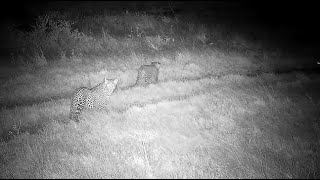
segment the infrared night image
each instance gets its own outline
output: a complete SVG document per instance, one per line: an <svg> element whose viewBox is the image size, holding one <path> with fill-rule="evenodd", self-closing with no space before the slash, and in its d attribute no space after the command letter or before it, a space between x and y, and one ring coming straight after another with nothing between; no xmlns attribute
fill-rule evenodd
<svg viewBox="0 0 320 180"><path fill-rule="evenodd" d="M0 179L33 178L113 178L158 178L164 179L197 178L201 179L258 178L315 179L320 178L320 70L320 41L318 21L318 8L315 2L299 1L241 1L233 0L189 1L8 1L0 7Z"/></svg>

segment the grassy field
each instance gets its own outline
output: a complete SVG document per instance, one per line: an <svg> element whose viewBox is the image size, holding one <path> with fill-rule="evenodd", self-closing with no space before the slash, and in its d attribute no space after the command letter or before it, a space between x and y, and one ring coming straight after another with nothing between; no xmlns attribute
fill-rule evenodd
<svg viewBox="0 0 320 180"><path fill-rule="evenodd" d="M185 17L152 16L147 14L132 14L125 12L120 15L108 15L89 17L84 17L72 26L68 19L56 24L56 18L63 18L60 13L41 17L33 31L26 33L15 31L21 36L15 36L18 42L24 41L25 50L20 49L12 55L11 65L2 67L0 94L1 109L0 114L0 178L291 178L319 178L320 126L320 101L319 74L300 71L290 71L290 69L308 69L316 67L316 61L311 58L293 56L282 50L264 45L262 40L248 40L247 35L234 32L224 36L225 27L209 27L192 23ZM108 106L100 110L85 110L80 117L80 124L68 119L71 95L76 88L83 86L93 87L105 78L119 78L119 87L110 98ZM134 86L137 74L136 68L154 61L162 62L158 83L147 86ZM45 24L51 25L51 31L45 28Z"/></svg>

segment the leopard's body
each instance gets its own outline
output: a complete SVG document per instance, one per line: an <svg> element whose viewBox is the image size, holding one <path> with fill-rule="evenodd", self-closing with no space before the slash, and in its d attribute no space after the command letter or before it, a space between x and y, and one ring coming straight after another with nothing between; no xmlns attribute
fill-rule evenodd
<svg viewBox="0 0 320 180"><path fill-rule="evenodd" d="M118 80L119 79L104 79L104 81L96 86L92 88L83 87L78 89L73 95L71 99L71 104L69 118L77 122L79 122L79 116L81 113L83 109L89 109L105 107L107 103L109 96L113 93L117 86Z"/></svg>
<svg viewBox="0 0 320 180"><path fill-rule="evenodd" d="M151 65L144 65L140 66L138 70L138 74L136 82L135 86L136 85L144 85L148 84L157 83L158 82L159 70L161 64L158 62L152 62Z"/></svg>

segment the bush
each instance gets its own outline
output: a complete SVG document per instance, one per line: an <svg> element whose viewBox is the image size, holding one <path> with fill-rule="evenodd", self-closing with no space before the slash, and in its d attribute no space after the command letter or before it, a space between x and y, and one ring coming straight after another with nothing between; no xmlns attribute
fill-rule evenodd
<svg viewBox="0 0 320 180"><path fill-rule="evenodd" d="M240 51L254 46L242 40L234 41L235 38L228 39L229 35L223 35L224 30L214 27L208 27L196 22L190 17L186 16L173 18L161 15L150 15L146 13L132 13L127 11L118 15L97 15L79 16L75 17L67 13L59 12L50 12L37 18L33 26L31 31L25 32L15 29L13 29L19 45L19 49L15 55L15 59L20 62L22 56L25 61L33 63L36 62L42 62L36 64L45 64L50 61L63 59L64 60L82 57L84 55L110 55L110 51L122 54L126 52L164 51L173 50L177 47L200 47L212 45L228 50Z"/></svg>
<svg viewBox="0 0 320 180"><path fill-rule="evenodd" d="M63 56L69 57L81 54L81 52L88 49L88 46L84 46L80 44L93 40L89 37L79 32L77 29L73 30L71 26L75 23L68 20L57 19L57 16L43 15L37 18L35 25L32 26L32 30L29 32L25 32L15 29L17 39L16 39L20 46L19 48L24 49L22 53L26 61L33 61L32 59L39 57L39 54L44 58L50 61L59 59Z"/></svg>

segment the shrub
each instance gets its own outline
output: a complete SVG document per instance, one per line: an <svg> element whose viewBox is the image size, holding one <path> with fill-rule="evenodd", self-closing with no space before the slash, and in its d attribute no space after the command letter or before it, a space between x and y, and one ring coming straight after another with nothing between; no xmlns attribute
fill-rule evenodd
<svg viewBox="0 0 320 180"><path fill-rule="evenodd" d="M19 48L24 49L22 53L26 60L31 62L35 59L39 58L39 54L43 58L49 60L58 60L63 56L70 57L73 55L81 54L82 51L88 50L88 46L81 45L82 43L91 42L93 38L88 37L82 33L80 33L77 29L73 30L71 26L75 23L68 20L62 20L57 18L57 15L53 16L47 15L41 15L36 19L36 23L32 26L32 30L29 32L25 32L15 29L17 39L16 39L20 46ZM21 55L21 53L18 54Z"/></svg>

